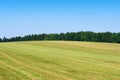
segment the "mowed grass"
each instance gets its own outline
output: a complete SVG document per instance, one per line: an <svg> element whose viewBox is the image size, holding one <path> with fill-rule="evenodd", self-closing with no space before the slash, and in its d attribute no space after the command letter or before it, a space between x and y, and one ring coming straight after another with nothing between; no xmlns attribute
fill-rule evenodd
<svg viewBox="0 0 120 80"><path fill-rule="evenodd" d="M4 43L0 43L0 80L120 80L120 44L106 43L83 42L82 42L62 41L32 41L28 42L16 42Z"/></svg>

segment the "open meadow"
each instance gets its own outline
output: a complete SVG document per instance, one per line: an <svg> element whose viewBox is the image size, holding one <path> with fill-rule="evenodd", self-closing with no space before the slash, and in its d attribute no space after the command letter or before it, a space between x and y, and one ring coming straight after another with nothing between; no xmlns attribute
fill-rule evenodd
<svg viewBox="0 0 120 80"><path fill-rule="evenodd" d="M0 80L120 80L120 44L110 43L89 42L66 41L27 41L25 42L18 42L0 43Z"/></svg>

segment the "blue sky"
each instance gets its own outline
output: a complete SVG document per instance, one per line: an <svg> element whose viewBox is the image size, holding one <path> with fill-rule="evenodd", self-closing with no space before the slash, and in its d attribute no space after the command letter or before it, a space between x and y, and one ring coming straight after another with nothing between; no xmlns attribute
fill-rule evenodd
<svg viewBox="0 0 120 80"><path fill-rule="evenodd" d="M0 0L0 37L7 36L5 37L20 36L18 35L22 36L27 34L44 33L54 33L67 32L86 31L103 32L107 31L116 32L120 32L120 0Z"/></svg>

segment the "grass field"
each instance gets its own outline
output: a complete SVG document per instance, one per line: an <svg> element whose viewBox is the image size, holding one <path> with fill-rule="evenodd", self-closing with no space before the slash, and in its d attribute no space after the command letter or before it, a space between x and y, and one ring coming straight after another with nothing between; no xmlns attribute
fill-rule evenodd
<svg viewBox="0 0 120 80"><path fill-rule="evenodd" d="M120 80L120 44L104 43L84 42L61 41L60 41L32 41L28 42L16 42L4 43L0 43L0 80Z"/></svg>

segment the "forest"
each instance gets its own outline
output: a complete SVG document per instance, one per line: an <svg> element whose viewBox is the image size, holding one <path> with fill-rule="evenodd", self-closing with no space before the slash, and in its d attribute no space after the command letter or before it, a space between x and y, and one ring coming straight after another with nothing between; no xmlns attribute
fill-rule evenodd
<svg viewBox="0 0 120 80"><path fill-rule="evenodd" d="M85 31L82 31L78 32L73 32L61 33L57 34L59 33L45 34L46 33L40 34L34 34L22 36L13 37L9 38L3 37L5 38L0 38L0 42L6 42L21 41L30 41L41 40L39 41L46 40L57 40L72 41L82 41L97 42L103 42L116 43L120 43L120 32L116 33L108 32L97 32Z"/></svg>

